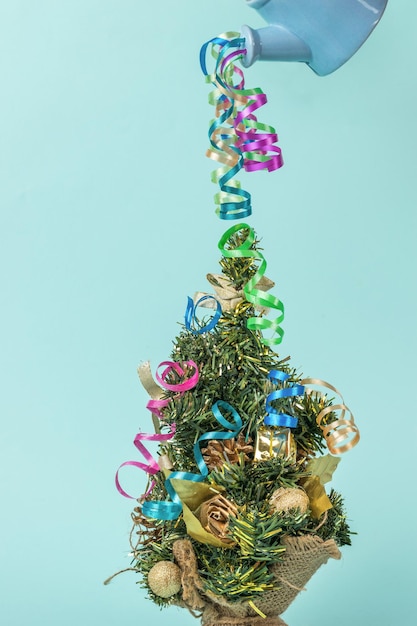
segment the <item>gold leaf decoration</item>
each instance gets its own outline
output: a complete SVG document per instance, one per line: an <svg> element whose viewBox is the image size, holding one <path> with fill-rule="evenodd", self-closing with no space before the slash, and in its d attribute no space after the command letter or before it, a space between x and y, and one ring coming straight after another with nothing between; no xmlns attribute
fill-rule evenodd
<svg viewBox="0 0 417 626"><path fill-rule="evenodd" d="M328 454L321 457L317 457L310 460L307 465L306 470L314 476L317 476L322 484L325 484L331 480L334 472L336 469L340 461L340 458L335 457L329 454Z"/></svg>

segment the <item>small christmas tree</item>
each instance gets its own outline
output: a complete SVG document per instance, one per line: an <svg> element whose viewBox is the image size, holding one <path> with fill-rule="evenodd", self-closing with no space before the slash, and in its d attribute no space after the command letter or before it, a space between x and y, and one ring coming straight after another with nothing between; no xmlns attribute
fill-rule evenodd
<svg viewBox="0 0 417 626"><path fill-rule="evenodd" d="M132 514L134 525L132 532L133 566L152 600L161 606L175 604L202 611L203 624L224 624L283 623L278 617L318 567L330 557L340 558L337 546L350 544L350 533L340 495L333 491L327 496L323 484L330 479L339 459L323 454L327 437L339 432L331 426L336 423L331 401L321 393L306 393L301 377L287 358L282 359L268 345L260 331L248 328L249 319L262 319L266 311L259 311L242 297L242 289L257 273L256 255L250 258L223 256L220 262L223 274L209 277L217 292L217 300L225 309L211 330L200 331L210 326L205 319L194 329L190 317L175 340L171 356L176 366L168 365L159 379L165 388L150 405L158 433L171 432L159 446L159 471L153 470L146 492ZM230 236L224 249L232 251L240 248L248 236L248 228L242 228ZM193 387L181 393L175 390L194 375ZM249 249L259 251L259 243L255 238ZM352 420L347 430L358 436ZM273 283L264 280L263 289Z"/></svg>

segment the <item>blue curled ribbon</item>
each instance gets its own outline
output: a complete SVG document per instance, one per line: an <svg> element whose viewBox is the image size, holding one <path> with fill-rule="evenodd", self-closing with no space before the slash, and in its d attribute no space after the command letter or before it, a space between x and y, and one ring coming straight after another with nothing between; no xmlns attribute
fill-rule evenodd
<svg viewBox="0 0 417 626"><path fill-rule="evenodd" d="M203 482L207 476L209 472L208 468L204 461L200 446L201 442L213 439L219 439L223 440L230 439L236 436L242 428L243 424L242 420L239 414L229 403L219 400L212 407L212 413L221 426L228 429L228 432L220 431L214 431L206 433L199 437L194 446L194 455L198 468L201 473L197 474L189 472L177 471L172 472L165 482L165 486L172 501L144 501L142 508L142 512L145 516L156 519L165 520L172 520L177 519L182 510L182 503L171 482L171 479L176 479L187 480L195 482ZM228 421L221 412L220 408L225 409L231 413L233 418L232 422Z"/></svg>
<svg viewBox="0 0 417 626"><path fill-rule="evenodd" d="M185 328L195 334L202 334L211 330L215 327L221 316L222 312L221 305L215 297L210 295L203 296L194 304L192 298L188 297L187 307L185 313ZM193 322L199 323L195 312L202 302L209 299L216 301L216 312L208 323L204 326L197 329L193 327Z"/></svg>
<svg viewBox="0 0 417 626"><path fill-rule="evenodd" d="M267 414L264 420L264 424L268 426L279 426L291 428L295 428L298 423L298 418L279 411L272 407L271 402L276 399L292 397L304 394L304 386L298 384L294 384L289 387L283 387L270 393L266 399L266 410ZM271 370L266 378L277 384L283 383L288 380L289 375L282 371L278 370Z"/></svg>
<svg viewBox="0 0 417 626"><path fill-rule="evenodd" d="M213 183L219 183L220 191L215 196L215 202L219 205L216 211L220 218L227 220L242 219L252 214L251 194L245 190L241 188L239 181L234 180L235 175L245 166L244 154L240 146L236 145L236 132L232 124L236 116L235 97L235 89L222 79L227 69L222 70L221 66L227 55L231 56L226 60L230 62L233 57L242 57L245 52L244 48L245 38L236 37L237 33L228 33L233 39L226 39L222 37L215 37L204 44L200 51L200 65L207 82L211 82L219 92L208 98L210 102L218 107L215 119L211 121L209 128L209 140L215 156L210 157L226 165L214 171L211 178ZM220 45L219 55L214 55L216 59L216 65L213 75L208 72L206 61L207 49L209 45ZM230 54L232 48L238 49Z"/></svg>
<svg viewBox="0 0 417 626"><path fill-rule="evenodd" d="M230 43L230 39L218 36L211 39L201 46L200 53L199 57L201 69L205 76L209 76L209 72L207 68L206 60L207 50L210 45L218 45L223 46ZM241 44L243 45L245 40L243 38L239 40L239 45Z"/></svg>

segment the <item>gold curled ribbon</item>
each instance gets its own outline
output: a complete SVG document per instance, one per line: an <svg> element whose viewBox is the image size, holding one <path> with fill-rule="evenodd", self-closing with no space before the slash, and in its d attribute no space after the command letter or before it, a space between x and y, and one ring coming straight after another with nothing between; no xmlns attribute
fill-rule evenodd
<svg viewBox="0 0 417 626"><path fill-rule="evenodd" d="M155 381L152 374L149 361L147 361L138 366L137 371L140 381L145 390L148 394L153 400L158 400L162 398L164 391ZM159 420L153 412L152 415L152 420L154 427L156 433L159 434L161 432L160 427Z"/></svg>
<svg viewBox="0 0 417 626"><path fill-rule="evenodd" d="M321 429L329 450L333 454L341 454L353 448L360 441L360 433L358 428L354 421L354 417L352 413L345 403L342 394L334 386L320 379L312 378L306 378L299 382L303 386L312 385L326 388L334 392L341 398L342 402L337 404L326 407L320 412L316 419L317 424ZM336 411L340 411L340 417L328 424L322 424L326 416ZM310 394L314 393L321 397L327 395L320 391L313 389L306 389L305 392ZM350 416L349 420L345 418L347 412Z"/></svg>
<svg viewBox="0 0 417 626"><path fill-rule="evenodd" d="M142 385L148 394L152 399L160 399L165 391L155 382L150 367L150 363L151 362L147 361L138 366L137 371L140 381Z"/></svg>

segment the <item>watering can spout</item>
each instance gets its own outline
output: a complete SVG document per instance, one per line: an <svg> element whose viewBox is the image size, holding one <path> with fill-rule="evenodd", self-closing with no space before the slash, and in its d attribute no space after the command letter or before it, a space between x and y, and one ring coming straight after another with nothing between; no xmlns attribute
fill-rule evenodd
<svg viewBox="0 0 417 626"><path fill-rule="evenodd" d="M246 26L242 26L242 35L245 39L246 55L242 62L244 66L248 67L258 60L305 61L318 75L326 75L336 70L350 58L364 42L380 20L387 4L387 0L245 0L250 7L256 9L269 25L256 30Z"/></svg>
<svg viewBox="0 0 417 626"><path fill-rule="evenodd" d="M246 25L241 27L241 33L245 40L246 54L242 60L243 67L249 67L256 61L260 59L265 60L310 62L312 57L311 51L308 45L299 37L280 25L272 25L256 30Z"/></svg>

